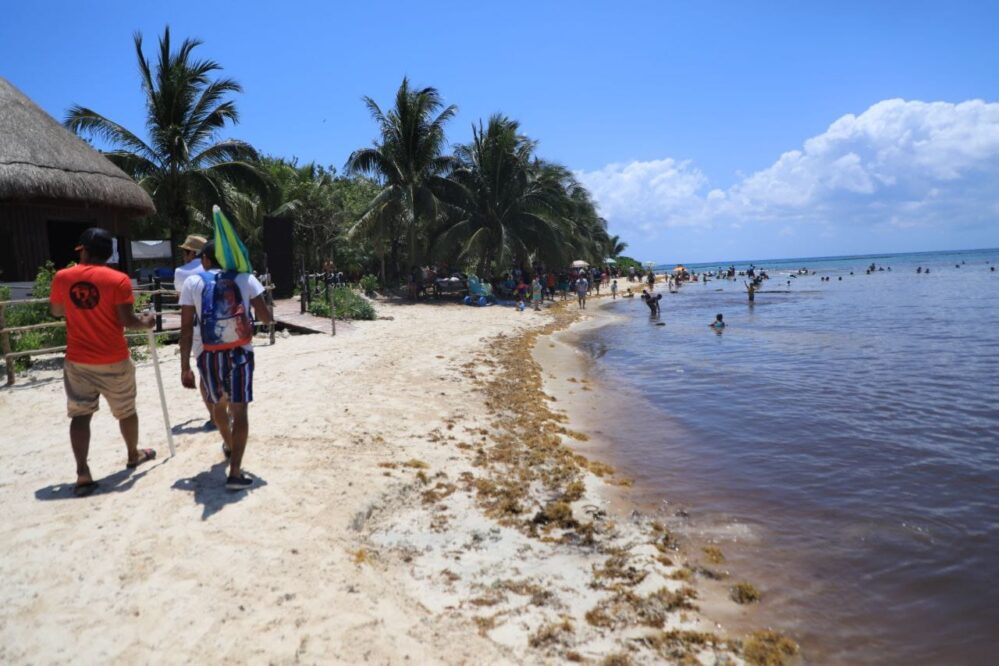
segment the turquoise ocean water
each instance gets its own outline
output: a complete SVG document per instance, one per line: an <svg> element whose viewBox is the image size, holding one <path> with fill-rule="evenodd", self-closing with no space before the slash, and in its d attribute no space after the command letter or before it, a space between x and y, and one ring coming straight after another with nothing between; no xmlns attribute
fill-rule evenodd
<svg viewBox="0 0 999 666"><path fill-rule="evenodd" d="M750 306L741 278L689 284L662 299L662 326L655 326L640 299L620 300L608 306L624 320L580 335L577 342L592 355L595 379L631 397L609 415L603 431L611 434L610 460L636 481L636 499L671 510L682 506L690 534L721 545L733 569L765 590L759 617L786 629L802 643L806 660L817 663L995 663L999 650L999 254L996 250L757 261L771 276ZM729 327L718 336L707 325L722 312ZM728 266L730 262L687 266L698 271ZM790 277L801 266L818 274ZM871 262L887 270L864 274Z"/></svg>

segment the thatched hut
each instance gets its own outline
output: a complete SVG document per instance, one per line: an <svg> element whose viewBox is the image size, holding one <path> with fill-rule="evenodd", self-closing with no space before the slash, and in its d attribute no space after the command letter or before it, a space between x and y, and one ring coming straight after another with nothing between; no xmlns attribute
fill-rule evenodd
<svg viewBox="0 0 999 666"><path fill-rule="evenodd" d="M128 221L154 213L155 208L148 194L129 177L93 148L65 128L6 80L0 77L0 272L0 281L21 281L33 279L38 267L51 258L58 268L77 258L73 248L83 230L91 226L107 228L118 238L119 268L129 271L131 267Z"/></svg>

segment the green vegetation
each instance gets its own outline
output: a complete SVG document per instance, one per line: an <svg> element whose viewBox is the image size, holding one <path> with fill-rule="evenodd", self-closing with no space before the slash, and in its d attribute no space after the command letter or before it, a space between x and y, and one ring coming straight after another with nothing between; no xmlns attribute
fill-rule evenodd
<svg viewBox="0 0 999 666"><path fill-rule="evenodd" d="M64 327L51 327L10 333L11 351L16 352L62 347L66 345L66 331ZM5 327L9 328L62 321L50 314L50 307L48 303L32 303L34 304L13 305L5 307ZM48 299L51 293L51 286L56 270L53 263L49 261L39 268L33 283L30 299ZM134 359L144 358L143 347L148 343L145 337L138 336L126 338ZM135 297L135 310L141 310L148 304L150 296L138 292ZM31 363L30 357L24 356L14 360L15 367L22 369L30 367ZM12 291L7 287L0 284L0 301L10 300ZM157 345L165 344L166 335L162 334L156 337Z"/></svg>
<svg viewBox="0 0 999 666"><path fill-rule="evenodd" d="M455 218L445 222L445 230L436 237L435 246L443 256L457 256L459 263L470 264L481 274L493 266L503 268L514 262L525 266L533 259L554 266L563 266L575 258L585 257L596 263L602 261L608 240L605 223L598 216L588 193L564 166L543 160L536 155L537 141L520 133L518 121L496 114L489 119L487 126L473 127L472 143L456 147L456 166L450 178L457 185L452 202L460 211Z"/></svg>
<svg viewBox="0 0 999 666"><path fill-rule="evenodd" d="M66 342L66 333L64 327L53 327L10 333L11 350L15 352L64 346ZM16 327L59 321L51 315L48 303L14 305L5 307L5 328ZM52 262L47 262L39 270L35 278L31 293L31 298L48 298L51 292L51 283L56 271ZM15 367L22 368L30 367L30 357L21 357L14 360ZM9 288L0 285L0 300L10 300L11 293Z"/></svg>
<svg viewBox="0 0 999 666"><path fill-rule="evenodd" d="M248 143L221 135L240 120L234 97L243 90L234 79L221 76L222 64L194 56L202 42L186 38L174 49L169 29L164 29L153 61L144 54L141 35L134 40L146 110L146 132L143 137L90 108L76 105L67 111L66 126L85 138L96 140L109 158L150 192L158 213L137 225L140 236L170 237L174 245L187 233L211 234L211 205L218 204L237 228L256 266L263 266L262 222L267 215L294 226L295 266L316 272L328 260L346 274L377 276L381 287L396 288L415 265L446 264L450 270L501 273L512 265L561 267L578 258L596 265L623 252L627 245L609 234L589 194L567 167L540 157L537 140L521 133L519 121L497 114L473 127L472 140L448 153L447 126L457 112L434 87L415 87L404 77L390 108L383 110L371 97L362 99L378 128L374 145L352 152L341 176L335 168L277 156L262 156ZM362 289L371 294L376 285L367 277Z"/></svg>
<svg viewBox="0 0 999 666"><path fill-rule="evenodd" d="M362 320L374 320L377 316L371 303L350 289L339 287L331 290L337 318L341 319ZM310 313L318 317L329 318L331 314L329 306L324 297L320 296L311 302L309 306Z"/></svg>
<svg viewBox="0 0 999 666"><path fill-rule="evenodd" d="M606 253L609 258L618 258L626 249L628 245L626 242L621 241L619 236L613 235L607 241L607 248Z"/></svg>
<svg viewBox="0 0 999 666"><path fill-rule="evenodd" d="M643 268L640 262L630 257L617 255L615 258L616 264L619 269L626 271L630 268L634 268L637 270Z"/></svg>
<svg viewBox="0 0 999 666"><path fill-rule="evenodd" d="M268 190L271 183L257 163L257 151L247 143L234 139L218 140L218 133L229 123L237 123L239 118L236 104L228 97L243 90L232 78L211 78L223 68L216 61L195 59L192 53L202 42L186 38L175 51L171 50L170 31L167 27L159 41L158 60L154 69L144 53L142 35L135 35L134 42L141 78L148 134L146 140L98 112L78 105L69 109L65 123L68 128L85 137L100 139L108 145L107 157L144 187L153 199L157 210L153 225L169 232L173 248L195 224L203 233L211 225L211 206L217 204L233 219L240 220L239 210L248 197L262 197Z"/></svg>
<svg viewBox="0 0 999 666"><path fill-rule="evenodd" d="M361 278L360 283L361 288L366 295L373 295L378 287L378 280L376 276L369 274Z"/></svg>

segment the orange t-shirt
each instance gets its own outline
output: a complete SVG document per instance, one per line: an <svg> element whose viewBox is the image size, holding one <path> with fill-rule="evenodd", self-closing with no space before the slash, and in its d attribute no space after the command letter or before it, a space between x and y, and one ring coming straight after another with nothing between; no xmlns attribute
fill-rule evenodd
<svg viewBox="0 0 999 666"><path fill-rule="evenodd" d="M72 362L101 365L119 362L129 357L129 353L123 332L124 328L118 319L115 306L135 302L130 281L126 274L103 265L80 264L57 272L52 283L50 303L64 305L67 325L67 344L66 359Z"/></svg>

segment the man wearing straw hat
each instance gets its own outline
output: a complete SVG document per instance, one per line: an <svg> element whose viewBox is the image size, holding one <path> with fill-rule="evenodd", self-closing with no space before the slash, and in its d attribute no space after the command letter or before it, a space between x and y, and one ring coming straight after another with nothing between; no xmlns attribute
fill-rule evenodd
<svg viewBox="0 0 999 666"><path fill-rule="evenodd" d="M252 340L252 326L249 315L251 305L262 323L271 322L271 313L263 298L264 288L253 274L231 271L221 271L217 257L215 241L208 241L201 251L202 272L187 279L181 291L181 382L187 388L195 389L195 379L190 363L194 328L200 328L203 348L195 360L209 402L213 404L216 423L223 438L223 449L229 459L229 472L225 485L228 490L240 491L252 487L254 480L242 473L242 460L248 437L248 405L252 400L254 360Z"/></svg>
<svg viewBox="0 0 999 666"><path fill-rule="evenodd" d="M105 265L112 254L113 240L109 231L91 227L83 233L75 249L80 253L80 262L75 266L58 271L53 279L50 296L50 308L53 315L66 318L67 344L64 366L64 383L70 420L70 438L77 468L77 480L74 492L77 496L89 495L97 487L88 465L91 417L99 409L99 397L103 395L119 425L127 450L127 468L133 468L157 456L153 449L138 449L139 425L135 407L136 388L135 373L123 329L151 329L156 321L150 313L137 318L133 310L134 297L128 276Z"/></svg>
<svg viewBox="0 0 999 666"><path fill-rule="evenodd" d="M183 252L184 264L174 270L174 288L179 294L187 278L203 271L200 253L207 241L205 237L198 235L188 235L183 243L178 246ZM208 419L203 427L207 432L217 429L214 420L213 408L206 393L204 383L200 384L202 398L208 414ZM195 326L193 333L192 351L195 358L201 353L201 339L199 327Z"/></svg>

